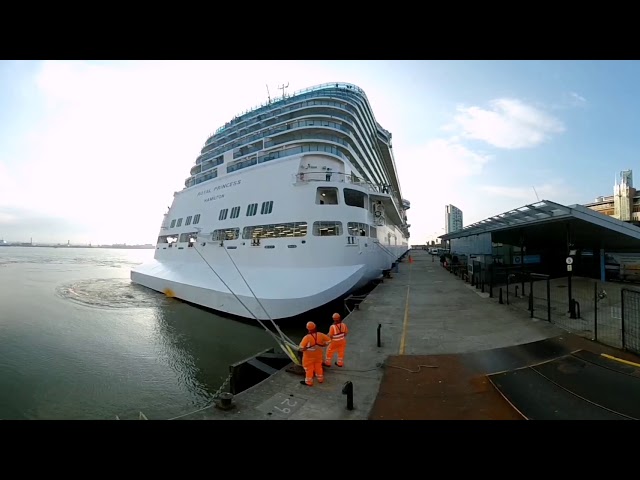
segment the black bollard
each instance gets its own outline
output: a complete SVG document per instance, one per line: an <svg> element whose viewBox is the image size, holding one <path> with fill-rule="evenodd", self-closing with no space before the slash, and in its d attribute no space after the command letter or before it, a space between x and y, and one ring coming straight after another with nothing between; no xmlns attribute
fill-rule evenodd
<svg viewBox="0 0 640 480"><path fill-rule="evenodd" d="M570 297L569 304L569 310L570 318L572 319L576 319L576 303L575 299L571 298Z"/></svg>
<svg viewBox="0 0 640 480"><path fill-rule="evenodd" d="M353 385L351 381L346 381L342 389L342 393L347 395L347 410L353 410L354 406L353 405Z"/></svg>
<svg viewBox="0 0 640 480"><path fill-rule="evenodd" d="M229 410L236 407L233 403L233 395L229 392L222 392L216 400L215 406L222 410Z"/></svg>
<svg viewBox="0 0 640 480"><path fill-rule="evenodd" d="M500 288L499 293L499 304L503 304L503 297L502 288Z"/></svg>
<svg viewBox="0 0 640 480"><path fill-rule="evenodd" d="M377 328L377 346L380 347L381 347L381 324L379 324Z"/></svg>
<svg viewBox="0 0 640 480"><path fill-rule="evenodd" d="M515 288L515 295L517 299L518 296L518 285L516 285Z"/></svg>

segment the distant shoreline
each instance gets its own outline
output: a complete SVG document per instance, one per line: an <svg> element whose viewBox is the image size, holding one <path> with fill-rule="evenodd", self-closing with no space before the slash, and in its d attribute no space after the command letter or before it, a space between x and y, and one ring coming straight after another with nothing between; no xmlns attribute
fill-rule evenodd
<svg viewBox="0 0 640 480"><path fill-rule="evenodd" d="M93 249L97 248L108 249L155 249L155 246L151 245L128 245L124 246L116 245L98 245L94 246L84 245L48 245L44 244L42 245L20 244L11 243L1 244L0 242L0 247L19 247L42 248L80 248Z"/></svg>

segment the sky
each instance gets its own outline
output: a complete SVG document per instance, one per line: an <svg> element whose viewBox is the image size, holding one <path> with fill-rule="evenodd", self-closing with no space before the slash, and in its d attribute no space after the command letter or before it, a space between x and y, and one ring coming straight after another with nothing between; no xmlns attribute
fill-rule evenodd
<svg viewBox="0 0 640 480"><path fill-rule="evenodd" d="M601 195L612 195L615 177L624 169L634 169L640 152L640 61L462 61L49 61L0 61L0 239L11 241L144 244L156 241L163 215L183 183L209 135L234 116L266 101L268 86L272 98L280 94L279 85L289 84L288 93L327 82L348 82L364 88L378 123L393 134L393 148L403 197L409 201L410 244L422 244L444 233L445 205L452 204L463 210L464 225L543 199L568 205L589 203Z"/></svg>

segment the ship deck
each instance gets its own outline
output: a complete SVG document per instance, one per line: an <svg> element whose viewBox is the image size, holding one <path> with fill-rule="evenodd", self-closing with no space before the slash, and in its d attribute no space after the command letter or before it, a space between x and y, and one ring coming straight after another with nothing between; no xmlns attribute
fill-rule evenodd
<svg viewBox="0 0 640 480"><path fill-rule="evenodd" d="M229 411L212 407L182 418L186 420L334 420L485 419L640 418L640 411L615 392L640 390L640 369L601 357L601 352L638 363L637 357L571 334L545 321L529 318L527 313L491 300L441 267L439 261L424 251L411 251L390 279L385 279L345 320L350 329L344 369L333 366L325 370L325 383L307 387L300 384L301 376L284 368L257 385L234 396ZM353 388L353 408L349 409L343 389L349 381ZM378 343L378 326L380 330L380 347Z"/></svg>

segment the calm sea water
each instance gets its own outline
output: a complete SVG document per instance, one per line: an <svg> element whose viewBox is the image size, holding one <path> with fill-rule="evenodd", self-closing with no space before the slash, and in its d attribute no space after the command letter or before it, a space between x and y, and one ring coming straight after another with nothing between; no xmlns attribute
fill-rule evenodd
<svg viewBox="0 0 640 480"><path fill-rule="evenodd" d="M137 418L140 410L150 419L168 419L210 405L213 396L227 376L229 365L277 344L261 326L219 316L131 283L128 276L132 267L153 257L154 250L0 247L0 419L115 419L116 414L122 419ZM280 326L292 340L298 341L304 332L304 322Z"/></svg>

